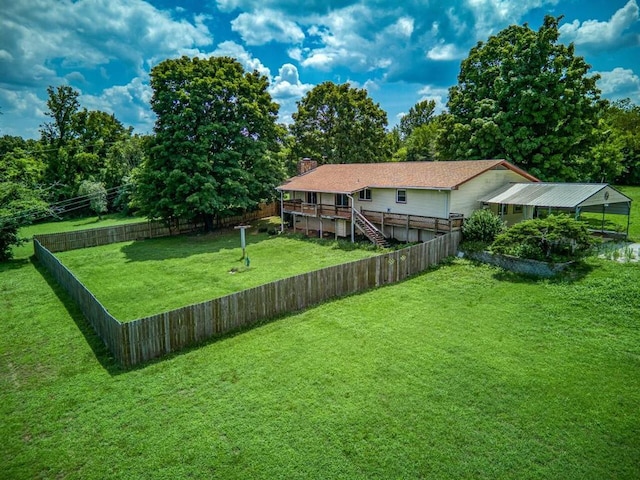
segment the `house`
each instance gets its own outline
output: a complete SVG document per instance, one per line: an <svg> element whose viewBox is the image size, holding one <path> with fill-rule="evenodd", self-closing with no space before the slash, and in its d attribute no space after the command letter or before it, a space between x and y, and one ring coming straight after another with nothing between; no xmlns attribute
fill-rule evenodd
<svg viewBox="0 0 640 480"><path fill-rule="evenodd" d="M440 234L460 229L465 218L483 204L478 200L500 187L516 182L539 182L535 177L504 160L453 161L449 162L413 162L354 164L328 164L320 166L314 160L304 159L298 165L299 174L279 186L282 213L289 218L293 228L321 236L329 231L337 237L354 237L356 233L365 235L373 242L383 245L389 237L402 241L427 241Z"/></svg>
<svg viewBox="0 0 640 480"><path fill-rule="evenodd" d="M601 233L605 234L605 214L627 215L627 236L630 222L631 199L606 183L541 183L516 183L504 185L480 199L486 205L499 215L509 224L537 217L543 214L560 212L574 215L577 219L583 211L602 214Z"/></svg>

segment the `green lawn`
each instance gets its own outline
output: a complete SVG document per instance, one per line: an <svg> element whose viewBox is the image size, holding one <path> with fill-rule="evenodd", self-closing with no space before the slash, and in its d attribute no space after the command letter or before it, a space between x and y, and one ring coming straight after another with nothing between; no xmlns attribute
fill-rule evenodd
<svg viewBox="0 0 640 480"><path fill-rule="evenodd" d="M135 319L207 300L290 276L378 254L375 250L352 249L344 251L345 242L311 242L283 236L270 237L254 228L246 231L246 252L251 264L247 267L242 258L239 232L205 235L193 235L114 244L86 249L63 252L56 255L89 289L111 314L122 321Z"/></svg>
<svg viewBox="0 0 640 480"><path fill-rule="evenodd" d="M145 218L125 216L118 214L107 214L100 219L96 216L92 217L74 218L65 220L45 222L39 223L22 228L19 233L21 237L30 240L21 246L14 249L14 258L26 258L33 254L33 245L31 241L34 234L43 234L106 227L120 224L133 223L145 221Z"/></svg>
<svg viewBox="0 0 640 480"><path fill-rule="evenodd" d="M570 281L533 281L460 260L400 284L333 302L123 373L113 362L68 298L37 265L23 258L0 265L0 303L2 307L0 342L0 459L3 478L134 479L215 478L233 479L314 478L358 479L385 478L564 478L640 479L640 303L640 267L594 259Z"/></svg>

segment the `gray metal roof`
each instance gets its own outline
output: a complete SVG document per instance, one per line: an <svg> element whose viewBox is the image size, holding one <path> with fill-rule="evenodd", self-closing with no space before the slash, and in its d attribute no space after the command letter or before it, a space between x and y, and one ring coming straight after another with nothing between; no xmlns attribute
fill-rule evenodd
<svg viewBox="0 0 640 480"><path fill-rule="evenodd" d="M544 207L567 208L576 208L584 206L605 205L619 203L626 203L630 205L631 199L627 197L607 184L563 183L516 183L506 185L482 198L481 201L486 203L523 205Z"/></svg>

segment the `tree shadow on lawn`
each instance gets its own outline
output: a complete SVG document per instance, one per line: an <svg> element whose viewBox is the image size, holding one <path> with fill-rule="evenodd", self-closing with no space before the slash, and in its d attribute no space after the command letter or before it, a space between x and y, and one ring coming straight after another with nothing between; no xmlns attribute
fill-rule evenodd
<svg viewBox="0 0 640 480"><path fill-rule="evenodd" d="M518 284L529 283L547 282L553 284L560 284L573 283L581 280L590 274L594 270L594 266L582 262L578 262L561 272L552 277L543 277L514 272L497 267L493 267L497 270L493 275L496 280ZM474 262L480 265L487 265L480 262Z"/></svg>
<svg viewBox="0 0 640 480"><path fill-rule="evenodd" d="M185 258L195 255L214 253L224 250L240 250L240 234L234 235L229 233L221 234L215 232L211 234L197 234L141 240L122 246L121 250L125 255L128 262L157 261L168 259ZM246 246L253 245L275 238L266 234L253 235L246 235Z"/></svg>
<svg viewBox="0 0 640 480"><path fill-rule="evenodd" d="M30 260L34 267L42 276L63 305L90 347L101 366L112 376L118 375L126 372L119 365L106 346L87 321L78 306L62 287L58 283L45 267L38 262L34 255Z"/></svg>
<svg viewBox="0 0 640 480"><path fill-rule="evenodd" d="M29 264L30 260L27 258L21 258L19 259L13 259L2 262L0 262L0 274L6 272L14 270L18 270Z"/></svg>

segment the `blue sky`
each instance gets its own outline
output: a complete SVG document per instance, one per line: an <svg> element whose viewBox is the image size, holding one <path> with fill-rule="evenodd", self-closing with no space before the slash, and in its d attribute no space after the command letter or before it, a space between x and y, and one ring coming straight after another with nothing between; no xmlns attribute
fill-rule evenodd
<svg viewBox="0 0 640 480"><path fill-rule="evenodd" d="M601 78L598 85L606 98L629 98L640 105L640 11L637 0L413 0L401 1L371 0L189 0L180 2L163 0L0 0L0 133L38 139L40 125L50 119L46 115L46 86L68 84L80 92L81 106L113 113L122 122L139 133L152 133L154 117L148 106L150 101L149 72L159 61L184 55L195 56L228 55L236 58L248 69L256 69L269 77L272 97L281 105L280 121L288 123L298 101L310 88L324 81L345 82L367 89L371 97L387 112L390 125L396 124L400 115L421 99L435 99L440 110L446 105L448 87L456 84L460 62L475 44L511 24L527 23L536 30L546 14L565 15L561 25L561 42L575 44L577 54L583 56Z"/></svg>

